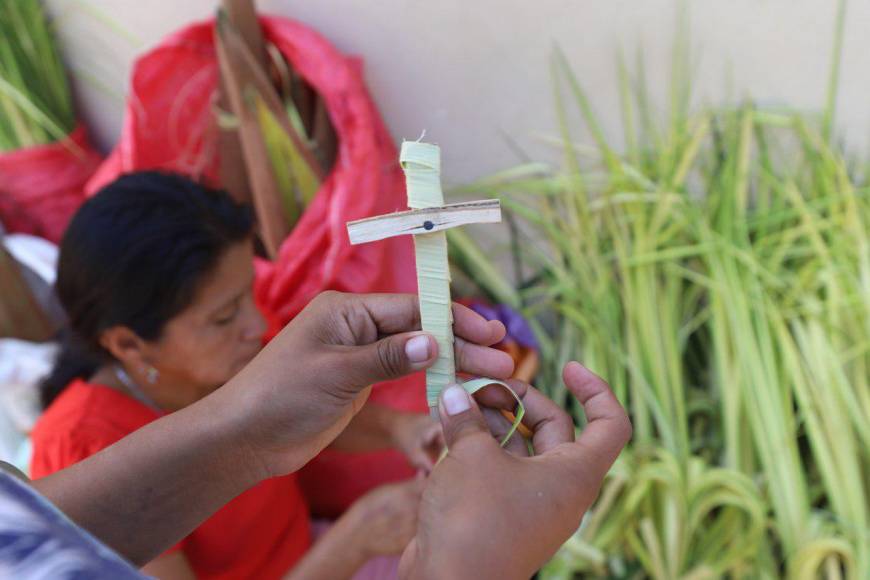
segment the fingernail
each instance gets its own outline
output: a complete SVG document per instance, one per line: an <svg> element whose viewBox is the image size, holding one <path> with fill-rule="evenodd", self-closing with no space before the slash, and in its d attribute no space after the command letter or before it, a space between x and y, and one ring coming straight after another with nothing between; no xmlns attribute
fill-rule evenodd
<svg viewBox="0 0 870 580"><path fill-rule="evenodd" d="M470 409L470 401L469 396L463 388L457 385L454 385L447 388L442 395L442 402L445 410L449 416L460 414Z"/></svg>
<svg viewBox="0 0 870 580"><path fill-rule="evenodd" d="M406 355L411 362L416 363L427 361L429 357L429 338L424 335L419 335L408 340L405 345L405 349Z"/></svg>

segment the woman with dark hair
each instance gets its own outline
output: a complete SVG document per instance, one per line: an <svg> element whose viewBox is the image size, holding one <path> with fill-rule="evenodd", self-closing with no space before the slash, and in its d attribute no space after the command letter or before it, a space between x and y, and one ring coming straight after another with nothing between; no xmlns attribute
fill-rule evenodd
<svg viewBox="0 0 870 580"><path fill-rule="evenodd" d="M33 431L32 476L43 477L86 458L163 415L184 408L222 386L258 354L266 326L253 300L253 221L250 209L234 202L224 192L208 189L181 176L143 171L121 177L85 203L71 221L61 245L56 292L70 320L65 343L52 374L44 381L42 394L47 410ZM309 514L293 475L265 481L234 499L176 546L143 569L161 578L275 578L290 572L301 577L349 577L374 556L399 553L414 532L420 485L418 481L384 486L361 498L311 549ZM418 467L427 468L441 437L440 427L427 417L396 412L368 404L335 443L341 449L356 451L398 446ZM422 345L411 339L406 346L407 356L427 358L428 339L421 336Z"/></svg>

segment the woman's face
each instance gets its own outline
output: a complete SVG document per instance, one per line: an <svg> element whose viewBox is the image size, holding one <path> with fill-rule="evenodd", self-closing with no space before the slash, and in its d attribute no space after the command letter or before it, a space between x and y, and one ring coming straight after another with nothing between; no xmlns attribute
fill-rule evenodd
<svg viewBox="0 0 870 580"><path fill-rule="evenodd" d="M158 379L149 390L157 391L161 405L169 410L181 408L198 400L224 384L237 373L259 352L266 325L253 300L253 247L250 240L232 245L221 257L215 269L200 285L191 305L167 323L159 340L147 343L145 354L150 363L159 373Z"/></svg>

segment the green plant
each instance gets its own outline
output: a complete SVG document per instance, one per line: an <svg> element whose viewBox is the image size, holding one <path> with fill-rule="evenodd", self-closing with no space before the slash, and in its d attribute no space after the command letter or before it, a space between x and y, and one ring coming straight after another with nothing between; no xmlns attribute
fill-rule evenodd
<svg viewBox="0 0 870 580"><path fill-rule="evenodd" d="M578 572L619 577L686 578L750 577L865 578L870 569L870 184L830 139L844 9L841 2L827 109L818 119L787 110L767 111L749 102L732 109L692 109L685 13L675 49L667 123L657 124L639 64L634 79L622 58L619 64L626 149L620 153L609 145L583 88L558 50L552 61L563 164L553 170L527 164L462 189L499 197L521 223L520 259L531 278L519 282L517 290L492 267L467 271L492 298L523 306L540 336L545 364L539 387L574 410L559 383L559 369L566 359L577 357L608 380L629 411L636 431L634 441L609 478L596 507L544 574L564 578ZM568 121L567 104L574 103L595 146L577 144ZM457 265L482 261L471 240L452 238Z"/></svg>
<svg viewBox="0 0 870 580"><path fill-rule="evenodd" d="M0 3L0 74L0 152L62 140L74 129L75 119L67 78L55 44L55 39L38 0L11 0Z"/></svg>

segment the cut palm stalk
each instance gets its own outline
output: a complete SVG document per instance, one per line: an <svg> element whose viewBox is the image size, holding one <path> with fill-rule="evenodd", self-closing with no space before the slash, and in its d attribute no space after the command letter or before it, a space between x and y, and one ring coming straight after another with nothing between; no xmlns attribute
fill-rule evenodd
<svg viewBox="0 0 870 580"><path fill-rule="evenodd" d="M238 120L227 111L230 111L229 100L223 76L221 76L217 105L219 109L218 115L232 117L232 122L224 125L218 118L217 122L218 138L218 157L220 161L219 176L221 185L238 203L250 203L252 199L251 188L238 131Z"/></svg>
<svg viewBox="0 0 870 580"><path fill-rule="evenodd" d="M322 174L328 173L333 166L337 152L337 135L329 117L325 101L286 61L275 45L267 45L267 52L278 77L288 117L292 126L310 149L314 157L320 165Z"/></svg>
<svg viewBox="0 0 870 580"><path fill-rule="evenodd" d="M238 132L238 123L233 123L228 126L218 121L219 134L218 147L220 162L220 177L222 186L239 202L251 202L251 187ZM265 70L266 58L264 41L257 17L253 0L222 0L221 5L228 20L238 32L254 58L259 61ZM229 114L231 108L224 74L220 75L217 103L218 115Z"/></svg>
<svg viewBox="0 0 870 580"><path fill-rule="evenodd" d="M222 76L224 77L231 108L239 123L239 134L251 184L254 205L260 225L264 245L270 257L275 257L281 244L291 229L284 216L282 194L274 174L262 128L253 105L260 98L263 104L293 144L301 161L318 180L322 179L318 166L287 118L281 101L264 70L260 67L235 29L231 26L223 12L219 11L217 21L217 47Z"/></svg>
<svg viewBox="0 0 870 580"><path fill-rule="evenodd" d="M310 167L310 171L316 175L321 182L324 176L324 172L306 146L304 137L299 135L288 119L284 106L278 93L265 72L241 40L238 34L226 20L221 18L219 13L218 21L219 25L218 30L226 38L222 39L228 48L232 48L233 70L242 87L254 89L280 126L287 134L288 138L292 140L295 148L304 162Z"/></svg>
<svg viewBox="0 0 870 580"><path fill-rule="evenodd" d="M266 45L257 15L254 0L221 0L221 6L228 21L238 33L241 39L247 47L251 55L263 70L268 70L267 63Z"/></svg>
<svg viewBox="0 0 870 580"><path fill-rule="evenodd" d="M250 54L240 37L229 24L223 12L218 12L216 46L220 70L230 107L238 125L237 130L248 177L250 181L251 195L257 217L260 237L268 256L273 259L277 256L279 247L291 230L284 217L280 192L271 165L259 122L254 112L246 103L246 99L251 100L256 95L252 77L256 74L257 68L250 68L251 56L246 60L245 55Z"/></svg>
<svg viewBox="0 0 870 580"><path fill-rule="evenodd" d="M312 135L314 123L315 103L318 97L308 83L296 71L291 68L290 75L290 80L291 90L286 96L294 105L297 111L304 130L307 135Z"/></svg>
<svg viewBox="0 0 870 580"><path fill-rule="evenodd" d="M314 111L313 124L310 134L310 140L314 155L320 164L324 171L328 171L334 165L337 154L337 146L338 144L336 132L329 116L326 104L324 100L321 96L317 95Z"/></svg>
<svg viewBox="0 0 870 580"><path fill-rule="evenodd" d="M291 139L259 95L256 95L253 104L261 129L278 187L283 203L288 224L291 229L295 226L305 209L315 196L320 186L320 181L297 148L295 142Z"/></svg>
<svg viewBox="0 0 870 580"><path fill-rule="evenodd" d="M54 331L50 322L33 295L32 291L26 282L16 261L6 249L2 241L2 233L0 233L0 277L3 281L3 289L0 295L0 337L4 338L9 337L36 342L42 342L50 339Z"/></svg>

